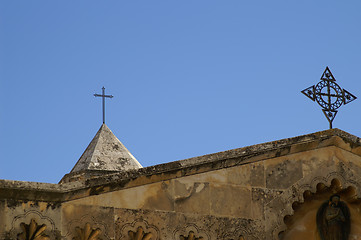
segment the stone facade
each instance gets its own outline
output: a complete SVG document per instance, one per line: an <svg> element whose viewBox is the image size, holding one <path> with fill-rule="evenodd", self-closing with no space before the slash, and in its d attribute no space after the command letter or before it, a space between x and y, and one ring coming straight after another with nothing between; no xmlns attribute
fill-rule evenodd
<svg viewBox="0 0 361 240"><path fill-rule="evenodd" d="M361 187L361 142L359 138L337 129L333 129L312 134L193 158L144 168L117 171L80 169L75 173L67 174L59 184L36 183L0 180L0 239L85 239L174 240L193 239L214 240L293 239L319 239L315 219L318 207L333 194L338 193L343 201L347 203L351 212L351 239L361 239Z"/></svg>

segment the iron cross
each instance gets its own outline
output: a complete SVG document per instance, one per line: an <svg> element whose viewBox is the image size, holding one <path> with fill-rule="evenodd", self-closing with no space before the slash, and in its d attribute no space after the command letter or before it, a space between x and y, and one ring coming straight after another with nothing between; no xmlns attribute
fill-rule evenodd
<svg viewBox="0 0 361 240"><path fill-rule="evenodd" d="M352 94L346 90L341 88L336 82L336 80L327 66L324 72L321 77L321 81L317 84L305 89L301 92L314 101L316 100L319 105L323 108L322 110L324 114L329 122L330 129L332 129L332 123L338 111L336 110L343 104L347 104L356 99L357 97Z"/></svg>
<svg viewBox="0 0 361 240"><path fill-rule="evenodd" d="M105 98L113 98L113 96L111 95L105 95L105 88L103 85L102 89L102 93L101 95L99 94L94 94L95 97L102 97L102 101L103 115L103 125L105 122Z"/></svg>

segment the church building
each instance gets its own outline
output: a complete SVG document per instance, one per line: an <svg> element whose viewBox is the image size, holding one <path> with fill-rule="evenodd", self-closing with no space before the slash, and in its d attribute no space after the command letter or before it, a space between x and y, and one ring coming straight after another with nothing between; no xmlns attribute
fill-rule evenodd
<svg viewBox="0 0 361 240"><path fill-rule="evenodd" d="M57 184L0 180L0 239L41 240L180 240L276 240L361 239L361 142L359 138L338 129L332 129L301 136L255 145L143 168L140 164L104 123L71 171Z"/></svg>

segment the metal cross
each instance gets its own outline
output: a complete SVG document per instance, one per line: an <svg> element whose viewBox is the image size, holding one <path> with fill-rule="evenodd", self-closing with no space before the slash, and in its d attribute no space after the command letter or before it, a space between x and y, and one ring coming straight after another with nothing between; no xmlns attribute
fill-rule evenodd
<svg viewBox="0 0 361 240"><path fill-rule="evenodd" d="M105 98L113 98L113 96L111 95L105 95L105 89L103 85L102 89L102 93L101 95L99 94L94 94L95 97L102 97L103 114L103 125L105 122Z"/></svg>
<svg viewBox="0 0 361 240"><path fill-rule="evenodd" d="M301 92L314 101L316 100L319 105L323 108L322 110L324 114L329 122L330 129L332 129L332 123L338 111L336 110L343 104L347 104L356 99L357 97L352 94L346 90L341 88L337 83L336 85L336 80L327 66L324 72L321 77L321 81L317 84L305 89Z"/></svg>

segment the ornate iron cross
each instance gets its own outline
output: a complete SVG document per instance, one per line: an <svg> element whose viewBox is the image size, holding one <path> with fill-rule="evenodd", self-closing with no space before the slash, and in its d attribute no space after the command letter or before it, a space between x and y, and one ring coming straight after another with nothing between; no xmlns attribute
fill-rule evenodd
<svg viewBox="0 0 361 240"><path fill-rule="evenodd" d="M346 90L341 88L336 82L336 80L327 66L324 72L321 77L321 81L316 85L314 85L301 91L304 94L312 100L317 102L323 109L322 110L324 114L329 122L330 129L332 129L332 123L338 111L336 110L343 104L347 104L356 99L357 97L352 94Z"/></svg>
<svg viewBox="0 0 361 240"><path fill-rule="evenodd" d="M111 95L105 95L105 89L103 85L102 89L102 93L101 95L99 94L94 94L95 97L102 97L102 101L103 113L103 125L105 122L105 98L113 98L113 96Z"/></svg>

